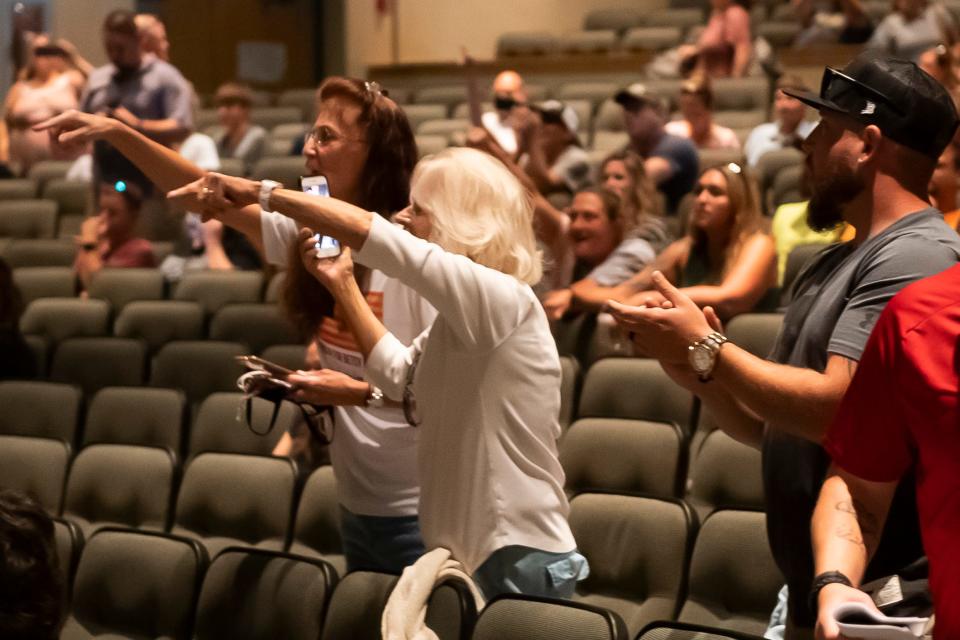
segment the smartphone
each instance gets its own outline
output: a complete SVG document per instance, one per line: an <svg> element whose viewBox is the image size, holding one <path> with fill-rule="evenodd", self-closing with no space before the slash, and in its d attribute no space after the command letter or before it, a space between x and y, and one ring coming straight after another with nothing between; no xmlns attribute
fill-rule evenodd
<svg viewBox="0 0 960 640"><path fill-rule="evenodd" d="M275 363L256 356L236 356L237 361L251 370L267 371L272 376L280 380L285 380L293 371Z"/></svg>
<svg viewBox="0 0 960 640"><path fill-rule="evenodd" d="M301 190L305 193L316 196L323 197L329 197L329 188L327 180L324 176L302 176L300 179ZM338 256L341 252L340 243L334 238L317 234L314 236L317 258L330 258Z"/></svg>

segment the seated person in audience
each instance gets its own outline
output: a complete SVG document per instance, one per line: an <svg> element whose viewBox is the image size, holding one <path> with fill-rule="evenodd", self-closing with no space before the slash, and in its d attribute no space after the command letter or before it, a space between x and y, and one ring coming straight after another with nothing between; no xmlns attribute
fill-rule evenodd
<svg viewBox="0 0 960 640"><path fill-rule="evenodd" d="M776 244L778 284L782 285L789 255L796 247L812 244L828 244L839 241L841 233L840 227L816 232L810 227L807 220L809 199L811 191L809 172L805 170L801 183L801 191L804 198L801 202L784 203L776 208L771 225L771 230Z"/></svg>
<svg viewBox="0 0 960 640"><path fill-rule="evenodd" d="M803 26L803 30L795 40L793 46L799 48L820 44L838 43L843 44L861 44L867 41L873 33L874 26L869 16L865 11L861 0L830 0L817 2L816 0L791 0L795 17Z"/></svg>
<svg viewBox="0 0 960 640"><path fill-rule="evenodd" d="M83 289L88 289L94 274L104 267L115 268L152 268L157 266L151 243L136 234L139 213L143 202L142 193L136 185L119 181L114 184L101 184L98 199L99 213L84 220L80 234L76 239L78 251L74 266Z"/></svg>
<svg viewBox="0 0 960 640"><path fill-rule="evenodd" d="M515 158L519 150L519 143L515 129L518 123L517 117L522 111L528 100L522 77L516 71L509 70L499 73L495 78L492 86L494 110L481 115L481 122L483 126L506 153Z"/></svg>
<svg viewBox="0 0 960 640"><path fill-rule="evenodd" d="M532 210L521 183L497 160L475 149L450 148L419 162L412 178L407 233L375 214L334 198L319 198L277 187L264 196L270 207L291 218L301 230L300 246L305 264L330 291L354 332L366 362L366 373L391 399L402 401L419 426L420 521L426 548L446 548L474 579L488 600L504 592L568 598L588 572L587 560L579 553L567 520L568 506L557 452L560 364L549 324L530 285L540 279L542 267L533 234ZM424 296L439 311L436 320L408 348L386 329L366 303L353 275L352 251L359 263L394 275ZM224 208L257 203L261 183L213 174L169 194L187 198L213 216ZM317 260L313 231L339 238L346 248L335 260Z"/></svg>
<svg viewBox="0 0 960 640"><path fill-rule="evenodd" d="M149 53L166 62L170 62L170 44L164 22L156 14L144 13L138 13L134 19L140 39L141 50L145 53Z"/></svg>
<svg viewBox="0 0 960 640"><path fill-rule="evenodd" d="M773 306L776 283L776 253L773 238L765 230L755 187L740 166L732 164L726 166L708 169L702 175L694 192L697 197L690 219L688 235L673 243L658 256L653 263L622 284L614 287L603 287L583 281L572 286L574 305L593 310L601 310L608 300L634 301L655 299L658 294L651 292L653 272L660 271L699 306L712 306L724 320L762 306Z"/></svg>
<svg viewBox="0 0 960 640"><path fill-rule="evenodd" d="M572 287L577 285L611 287L621 283L653 261L656 253L650 242L637 237L627 237L627 221L621 199L616 192L606 188L588 187L577 192L568 211L567 243L573 258ZM548 292L542 302L550 320L559 320L570 307L572 300L572 292L570 286Z"/></svg>
<svg viewBox="0 0 960 640"><path fill-rule="evenodd" d="M710 0L711 10L709 21L695 44L681 46L679 51L682 76L691 73L703 73L712 78L725 77L742 77L746 75L753 56L753 46L750 27L750 16L746 9L735 0Z"/></svg>
<svg viewBox="0 0 960 640"><path fill-rule="evenodd" d="M918 66L942 84L947 90L953 99L955 104L960 108L960 71L957 67L955 55L951 48L939 43L937 46L923 52L918 58Z"/></svg>
<svg viewBox="0 0 960 640"><path fill-rule="evenodd" d="M622 106L625 127L630 139L626 149L638 154L643 160L646 173L666 198L666 213L675 214L680 200L691 191L697 179L699 160L695 146L689 140L668 134L665 130L667 107L663 100L649 92L646 86L640 83L635 83L615 94L615 101Z"/></svg>
<svg viewBox="0 0 960 640"><path fill-rule="evenodd" d="M709 78L699 73L683 82L679 98L679 106L683 119L670 121L665 126L665 131L669 134L689 139L700 149L730 149L739 150L741 146L739 139L733 130L714 123L712 115L713 94Z"/></svg>
<svg viewBox="0 0 960 640"><path fill-rule="evenodd" d="M946 7L941 4L924 0L894 0L893 11L882 20L865 47L902 59L915 60L925 51L941 43L956 43L960 34L956 20Z"/></svg>
<svg viewBox="0 0 960 640"><path fill-rule="evenodd" d="M59 637L64 616L63 605L63 592L65 588L60 576L53 520L36 501L22 492L11 489L0 489L0 586L0 637L19 640L55 640Z"/></svg>
<svg viewBox="0 0 960 640"><path fill-rule="evenodd" d="M19 322L23 307L21 295L13 279L12 268L0 257L0 379L17 379L32 378L36 376L36 362L32 352L19 330Z"/></svg>
<svg viewBox="0 0 960 640"><path fill-rule="evenodd" d="M214 98L219 123L224 129L216 138L216 147L221 158L238 158L243 161L245 170L248 174L263 155L265 149L267 133L263 127L253 124L250 119L250 111L252 103L252 92L247 85L230 82L222 85L218 88Z"/></svg>
<svg viewBox="0 0 960 640"><path fill-rule="evenodd" d="M590 182L590 167L587 153L581 147L577 132L579 121L573 108L556 100L550 100L526 110L517 126L521 154L520 164L531 178L539 191L544 194L560 191L574 192Z"/></svg>
<svg viewBox="0 0 960 640"><path fill-rule="evenodd" d="M773 111L775 118L774 122L762 124L753 129L747 139L744 148L747 163L751 168L756 167L761 157L767 153L786 148L799 148L802 142L816 126L816 122L805 120L806 106L800 101L786 94L783 90L805 91L809 89L800 78L792 75L786 75L778 79L774 98Z"/></svg>
<svg viewBox="0 0 960 640"><path fill-rule="evenodd" d="M647 175L643 161L635 152L623 150L607 156L600 166L600 184L618 195L621 200L622 217L625 221L625 237L636 237L648 241L658 253L673 239L663 216L661 199L652 181Z"/></svg>

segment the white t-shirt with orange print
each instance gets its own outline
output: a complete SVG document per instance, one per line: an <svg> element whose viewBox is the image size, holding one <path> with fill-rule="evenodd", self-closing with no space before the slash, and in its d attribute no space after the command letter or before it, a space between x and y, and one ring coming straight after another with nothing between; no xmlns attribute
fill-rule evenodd
<svg viewBox="0 0 960 640"><path fill-rule="evenodd" d="M418 429L408 425L400 408L371 408L351 407L335 407L335 425L330 451L337 483L339 502L354 514L378 516L407 516L417 514L419 495L417 476L417 451ZM411 289L378 271L372 271L366 296L368 304L387 329L406 345L434 323L436 312L432 306ZM318 339L318 347L322 366L364 380L364 359L348 326L335 317L327 317L322 323ZM298 228L295 222L279 213L261 211L261 225L266 260L272 264L285 267L289 246L298 239Z"/></svg>

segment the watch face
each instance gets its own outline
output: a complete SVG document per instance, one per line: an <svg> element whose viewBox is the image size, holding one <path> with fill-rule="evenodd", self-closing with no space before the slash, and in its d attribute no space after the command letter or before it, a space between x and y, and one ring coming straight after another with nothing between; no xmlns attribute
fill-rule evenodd
<svg viewBox="0 0 960 640"><path fill-rule="evenodd" d="M697 345L690 351L690 362L693 369L698 373L704 373L710 370L713 363L713 359L711 351L706 347L701 345Z"/></svg>

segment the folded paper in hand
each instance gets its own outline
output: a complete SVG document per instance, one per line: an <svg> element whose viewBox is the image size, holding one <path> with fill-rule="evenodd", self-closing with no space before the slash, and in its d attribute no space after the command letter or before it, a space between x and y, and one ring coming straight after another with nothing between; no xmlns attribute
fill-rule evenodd
<svg viewBox="0 0 960 640"><path fill-rule="evenodd" d="M843 637L868 640L914 640L922 638L929 619L921 617L890 617L876 611L861 603L850 603L839 606L834 610L833 615Z"/></svg>

